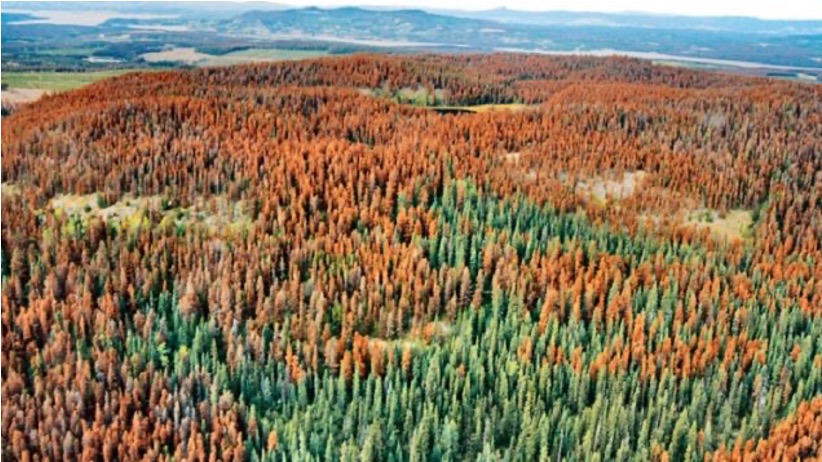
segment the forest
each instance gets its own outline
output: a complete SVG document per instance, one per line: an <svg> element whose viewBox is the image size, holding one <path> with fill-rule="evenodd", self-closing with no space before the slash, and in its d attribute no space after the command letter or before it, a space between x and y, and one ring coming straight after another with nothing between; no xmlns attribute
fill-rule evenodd
<svg viewBox="0 0 822 462"><path fill-rule="evenodd" d="M499 53L399 56L365 54L276 63L126 74L16 108L2 123L2 457L9 460L538 461L822 460L822 86L677 68L629 58L555 57Z"/></svg>

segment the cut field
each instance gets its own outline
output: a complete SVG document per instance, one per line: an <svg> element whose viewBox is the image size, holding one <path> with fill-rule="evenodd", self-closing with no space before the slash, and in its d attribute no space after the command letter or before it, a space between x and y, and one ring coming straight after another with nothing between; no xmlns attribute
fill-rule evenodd
<svg viewBox="0 0 822 462"><path fill-rule="evenodd" d="M200 52L193 48L182 48L178 47L159 52L145 53L141 57L148 62L156 63L161 62L175 62L189 64L203 67L218 66L226 66L245 63L296 60L326 56L329 53L322 51L304 50L270 49L255 48L233 52L222 55L214 55Z"/></svg>
<svg viewBox="0 0 822 462"><path fill-rule="evenodd" d="M144 53L140 56L147 62L152 63L171 63L173 62L189 64L193 64L201 62L212 56L207 54L199 52L194 48L175 47L164 51Z"/></svg>
<svg viewBox="0 0 822 462"><path fill-rule="evenodd" d="M201 62L196 63L200 66L224 66L255 62L282 61L316 58L328 55L328 53L323 51L303 50L273 49L249 49L221 55L209 55Z"/></svg>
<svg viewBox="0 0 822 462"><path fill-rule="evenodd" d="M7 85L13 89L33 89L49 91L65 91L75 89L106 78L117 76L134 71L130 69L121 69L117 70L113 70L89 72L3 72L2 77L2 83Z"/></svg>

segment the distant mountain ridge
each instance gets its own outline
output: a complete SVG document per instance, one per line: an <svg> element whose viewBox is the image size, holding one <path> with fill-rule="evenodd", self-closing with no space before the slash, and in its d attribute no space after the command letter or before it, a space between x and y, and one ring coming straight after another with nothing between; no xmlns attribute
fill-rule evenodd
<svg viewBox="0 0 822 462"><path fill-rule="evenodd" d="M329 40L347 40L365 43L384 41L394 46L415 46L426 45L447 49L467 49L481 51L513 50L543 52L547 51L584 53L609 50L679 56L691 59L730 60L813 68L821 67L815 59L822 56L822 21L767 21L750 18L698 18L606 13L533 13L532 19L525 18L532 13L503 10L473 13L462 12L463 16L451 15L446 11L371 9L348 7L327 9L310 7L297 9L247 12L221 22L219 28L228 33L248 35L260 34ZM749 25L759 32L741 32Z"/></svg>
<svg viewBox="0 0 822 462"><path fill-rule="evenodd" d="M503 7L478 11L451 9L375 6L363 7L350 6L331 8L322 8L314 6L302 7L279 2L253 1L232 2L228 1L157 2L141 1L94 1L66 2L38 1L34 2L4 1L3 8L13 10L115 11L120 12L162 13L179 12L211 16L220 15L225 19L248 12L299 11L335 11L341 14L369 11L374 12L413 12L502 23L549 26L589 26L708 30L731 32L765 34L773 33L799 35L810 34L822 34L822 19L802 20L774 20L745 16L693 16L674 14L663 14L639 11L609 12L567 11L563 10L533 11L511 9Z"/></svg>
<svg viewBox="0 0 822 462"><path fill-rule="evenodd" d="M272 11L253 11L244 13L221 23L225 31L238 33L259 31L261 27L273 34L300 34L304 35L369 40L384 40L396 43L404 42L418 44L425 43L436 44L463 45L471 38L469 34L478 34L484 29L503 27L507 29L515 29L493 21L449 16L431 13L418 9L384 10L375 10L356 7L346 7L331 9L308 7L307 8ZM477 45L486 46L485 40L478 36Z"/></svg>
<svg viewBox="0 0 822 462"><path fill-rule="evenodd" d="M764 65L822 72L822 20L791 21L736 17L696 17L628 12L623 13L575 12L564 11L530 12L502 9L475 12L431 9L409 9L378 7L294 8L279 3L185 2L42 2L26 3L13 1L3 3L3 34L4 57L22 58L25 65L40 66L54 62L54 57L32 58L31 39L49 41L57 48L65 47L67 41L81 45L93 44L100 56L114 56L129 62L142 54L176 46L220 51L253 47L289 46L408 51L514 51L539 53L622 54L710 66L723 65L720 61L734 61L745 67ZM64 10L76 16L84 11L114 13L90 27L43 21L35 27L14 23L23 17L8 15L23 13L46 16L56 10ZM138 29L141 38L127 50L113 43L111 37L129 37Z"/></svg>
<svg viewBox="0 0 822 462"><path fill-rule="evenodd" d="M661 29L684 29L766 34L788 34L797 35L822 33L822 20L769 20L743 16L692 16L635 12L606 13L599 12L555 11L527 11L507 9L503 7L484 11L446 10L429 10L441 14L476 19L491 20L499 22L534 25L577 26L594 25L616 27L635 27Z"/></svg>

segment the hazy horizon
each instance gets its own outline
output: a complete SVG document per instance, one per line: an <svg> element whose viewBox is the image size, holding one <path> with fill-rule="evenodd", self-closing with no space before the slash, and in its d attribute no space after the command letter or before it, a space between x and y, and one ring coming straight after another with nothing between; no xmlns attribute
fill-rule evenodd
<svg viewBox="0 0 822 462"><path fill-rule="evenodd" d="M773 20L822 20L822 1L812 5L808 2L744 1L714 2L699 0L690 2L664 3L647 0L631 0L620 2L612 2L601 0L565 0L546 2L534 0L475 0L469 4L456 0L360 0L356 1L338 0L304 1L295 0L284 2L265 2L300 7L382 7L411 8L435 10L482 11L503 8L510 10L537 12L619 13L629 14L634 13L668 15L697 16L742 16Z"/></svg>
<svg viewBox="0 0 822 462"><path fill-rule="evenodd" d="M799 1L779 2L768 0L750 1L711 2L704 0L698 0L693 2L663 3L646 0L630 0L616 3L603 0L563 0L547 2L532 0L475 0L469 4L455 0L316 0L305 1L301 0L275 1L263 0L182 0L176 3L198 2L203 3L220 3L224 2L243 4L265 3L290 8L303 8L308 7L331 8L350 7L394 9L421 9L431 11L457 11L476 12L500 9L517 11L545 13L550 12L627 14L638 14L668 16L713 17L748 17L766 20L777 20L806 21L822 20L822 2L815 3ZM6 10L19 8L21 4L30 3L33 9L42 9L44 3L79 3L83 0L52 1L40 2L18 0L10 3L14 5ZM145 0L151 3L171 3L158 0Z"/></svg>

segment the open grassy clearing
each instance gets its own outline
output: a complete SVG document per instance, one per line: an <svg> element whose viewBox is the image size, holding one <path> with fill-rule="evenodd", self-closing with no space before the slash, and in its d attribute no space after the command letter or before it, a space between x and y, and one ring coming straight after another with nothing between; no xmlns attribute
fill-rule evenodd
<svg viewBox="0 0 822 462"><path fill-rule="evenodd" d="M97 194L87 195L60 195L51 200L50 206L55 212L70 215L78 215L84 218L88 218L95 215L106 220L113 220L117 221L131 218L143 209L161 206L161 197L147 197L125 198L112 205L105 204L103 197Z"/></svg>
<svg viewBox="0 0 822 462"><path fill-rule="evenodd" d="M616 199L623 199L629 197L634 194L638 187L642 182L646 175L645 171L639 170L635 172L625 172L620 181L596 177L577 183L576 188L576 192L581 195L592 199L601 202L610 197Z"/></svg>
<svg viewBox="0 0 822 462"><path fill-rule="evenodd" d="M40 89L14 88L10 88L2 91L1 99L3 107L12 107L16 105L35 101L41 97L47 91Z"/></svg>
<svg viewBox="0 0 822 462"><path fill-rule="evenodd" d="M205 60L211 56L207 54L196 51L196 49L191 47L177 47L157 52L142 53L141 58L147 62L152 63L174 63L195 64Z"/></svg>
<svg viewBox="0 0 822 462"><path fill-rule="evenodd" d="M249 49L230 53L223 55L210 55L203 61L197 64L201 66L223 66L254 62L283 61L316 58L328 55L328 53L323 51L301 50L273 49Z"/></svg>
<svg viewBox="0 0 822 462"><path fill-rule="evenodd" d="M699 229L708 229L715 237L732 240L737 239L745 239L750 237L750 230L753 223L752 215L750 211L741 209L732 210L723 216L714 210L700 209L689 212L685 224L695 226Z"/></svg>
<svg viewBox="0 0 822 462"><path fill-rule="evenodd" d="M0 194L5 197L10 197L15 196L20 194L20 189L18 185L12 183L4 182L0 186Z"/></svg>
<svg viewBox="0 0 822 462"><path fill-rule="evenodd" d="M687 227L694 227L698 230L708 229L712 237L721 240L743 240L751 238L753 222L751 210L735 209L723 214L716 210L698 207L692 199L678 202L672 198L676 205L667 212L658 211L663 215L640 215L640 221L646 222L651 221L656 227L661 221L672 219ZM610 179L598 176L577 182L575 188L576 193L587 199L603 205L609 199L618 201L627 199L636 194L645 194L649 192L644 190L647 173L641 170L631 172L625 172L621 178L614 178ZM506 161L516 163L519 159L518 153L511 153L503 157ZM656 193L667 195L668 191L656 191Z"/></svg>
<svg viewBox="0 0 822 462"><path fill-rule="evenodd" d="M374 337L369 339L369 342L380 347L384 350L397 346L401 349L408 348L414 350L422 349L432 344L441 343L454 335L454 327L450 323L443 321L432 321L421 327L414 328L405 335L399 338L387 340L382 338Z"/></svg>
<svg viewBox="0 0 822 462"><path fill-rule="evenodd" d="M12 89L33 89L49 91L65 91L75 89L95 82L104 79L121 75L135 71L134 69L120 69L113 70L86 72L2 72L2 83L7 85Z"/></svg>
<svg viewBox="0 0 822 462"><path fill-rule="evenodd" d="M50 201L48 208L57 214L64 214L86 220L93 217L98 217L111 224L131 223L129 224L141 223L147 210L159 211L163 216L159 226L178 226L198 223L212 231L237 230L247 229L251 224L242 201L230 201L226 196L216 196L208 199L200 198L187 207L176 207L159 196L127 196L112 204L107 204L100 194L80 195L59 195Z"/></svg>
<svg viewBox="0 0 822 462"><path fill-rule="evenodd" d="M175 62L204 67L217 66L226 66L245 63L295 60L322 57L329 54L323 51L255 48L233 52L222 55L214 55L200 52L193 48L177 47L158 52L146 53L140 56L145 60L152 63Z"/></svg>

